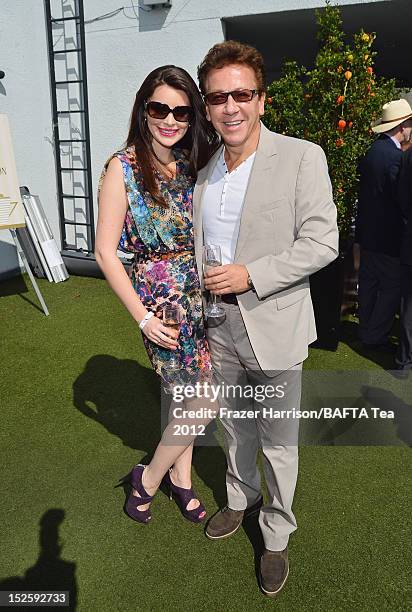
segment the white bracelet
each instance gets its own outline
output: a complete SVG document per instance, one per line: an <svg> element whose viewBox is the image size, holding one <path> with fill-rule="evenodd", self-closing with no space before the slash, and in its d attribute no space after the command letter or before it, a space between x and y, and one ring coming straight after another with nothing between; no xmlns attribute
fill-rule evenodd
<svg viewBox="0 0 412 612"><path fill-rule="evenodd" d="M149 311L140 322L139 325L140 329L143 330L143 329L149 320L154 316L154 312L153 311Z"/></svg>

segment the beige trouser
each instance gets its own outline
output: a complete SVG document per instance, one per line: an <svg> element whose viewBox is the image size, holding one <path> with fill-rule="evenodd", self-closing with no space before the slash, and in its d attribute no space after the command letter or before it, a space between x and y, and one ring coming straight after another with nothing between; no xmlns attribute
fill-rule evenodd
<svg viewBox="0 0 412 612"><path fill-rule="evenodd" d="M208 321L208 336L216 382L221 384L223 389L229 385L240 385L245 388L258 390L267 385L284 389L284 397L265 397L262 402L249 398L221 399L221 421L225 430L227 469L226 479L228 506L235 510L242 510L256 502L261 495L261 480L256 461L258 448L262 447L264 472L268 493L268 503L263 506L258 519L266 548L275 551L283 550L287 545L289 536L297 527L292 506L298 471L298 419L273 417L270 409L277 410L299 409L301 393L301 379L302 363L298 364L289 370L265 373L260 369L253 352L238 305L222 304L226 312L226 319L218 324ZM247 410L260 411L255 417L241 418L228 414L229 410L243 411Z"/></svg>

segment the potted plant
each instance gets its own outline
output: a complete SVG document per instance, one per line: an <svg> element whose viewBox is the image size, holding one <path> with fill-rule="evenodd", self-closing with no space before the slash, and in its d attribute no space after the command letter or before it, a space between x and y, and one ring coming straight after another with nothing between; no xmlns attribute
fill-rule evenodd
<svg viewBox="0 0 412 612"><path fill-rule="evenodd" d="M354 35L352 46L345 43L340 9L327 2L325 8L316 11L319 47L313 69L307 69L292 60L285 62L281 77L268 86L265 113L263 121L268 128L279 133L309 140L320 145L326 154L337 212L340 235L340 256L336 261L311 277L311 289L318 331L318 345L333 350L337 348L344 275L344 258L352 244L351 239L355 213L358 183L358 163L374 139L370 123L380 115L383 104L400 96L394 80L377 77L374 71L374 59L376 52L372 49L376 34L362 30Z"/></svg>

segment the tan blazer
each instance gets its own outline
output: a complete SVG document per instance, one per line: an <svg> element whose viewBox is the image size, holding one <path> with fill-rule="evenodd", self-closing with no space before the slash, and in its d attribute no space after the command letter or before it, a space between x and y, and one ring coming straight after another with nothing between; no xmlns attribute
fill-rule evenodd
<svg viewBox="0 0 412 612"><path fill-rule="evenodd" d="M316 339L316 330L309 285L309 276L335 259L338 254L338 236L336 208L334 204L325 155L319 146L309 142L284 136L271 132L262 123L260 137L244 201L234 263L246 264L256 292L250 290L238 295L239 306L256 359L263 370L285 370L304 360L308 354L308 345ZM199 173L193 196L195 251L199 274L202 275L202 249L203 245L202 212L203 194L220 153L221 148Z"/></svg>

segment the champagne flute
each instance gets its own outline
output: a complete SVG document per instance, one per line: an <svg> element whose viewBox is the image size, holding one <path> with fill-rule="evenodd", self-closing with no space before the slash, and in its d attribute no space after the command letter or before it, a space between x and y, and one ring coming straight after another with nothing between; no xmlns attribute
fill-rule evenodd
<svg viewBox="0 0 412 612"><path fill-rule="evenodd" d="M203 264L204 272L207 272L208 270L222 265L221 250L220 245L208 244L204 246L203 253ZM216 300L217 296L215 294L211 294L211 304L208 305L205 310L205 316L209 318L216 318L224 316L225 312L222 306L218 305Z"/></svg>
<svg viewBox="0 0 412 612"><path fill-rule="evenodd" d="M163 325L170 328L175 330L179 330L182 318L181 314L181 310L179 306L175 304L167 303L163 309ZM168 362L167 367L168 371L175 372L181 369L181 365L178 358L175 354L172 354Z"/></svg>

